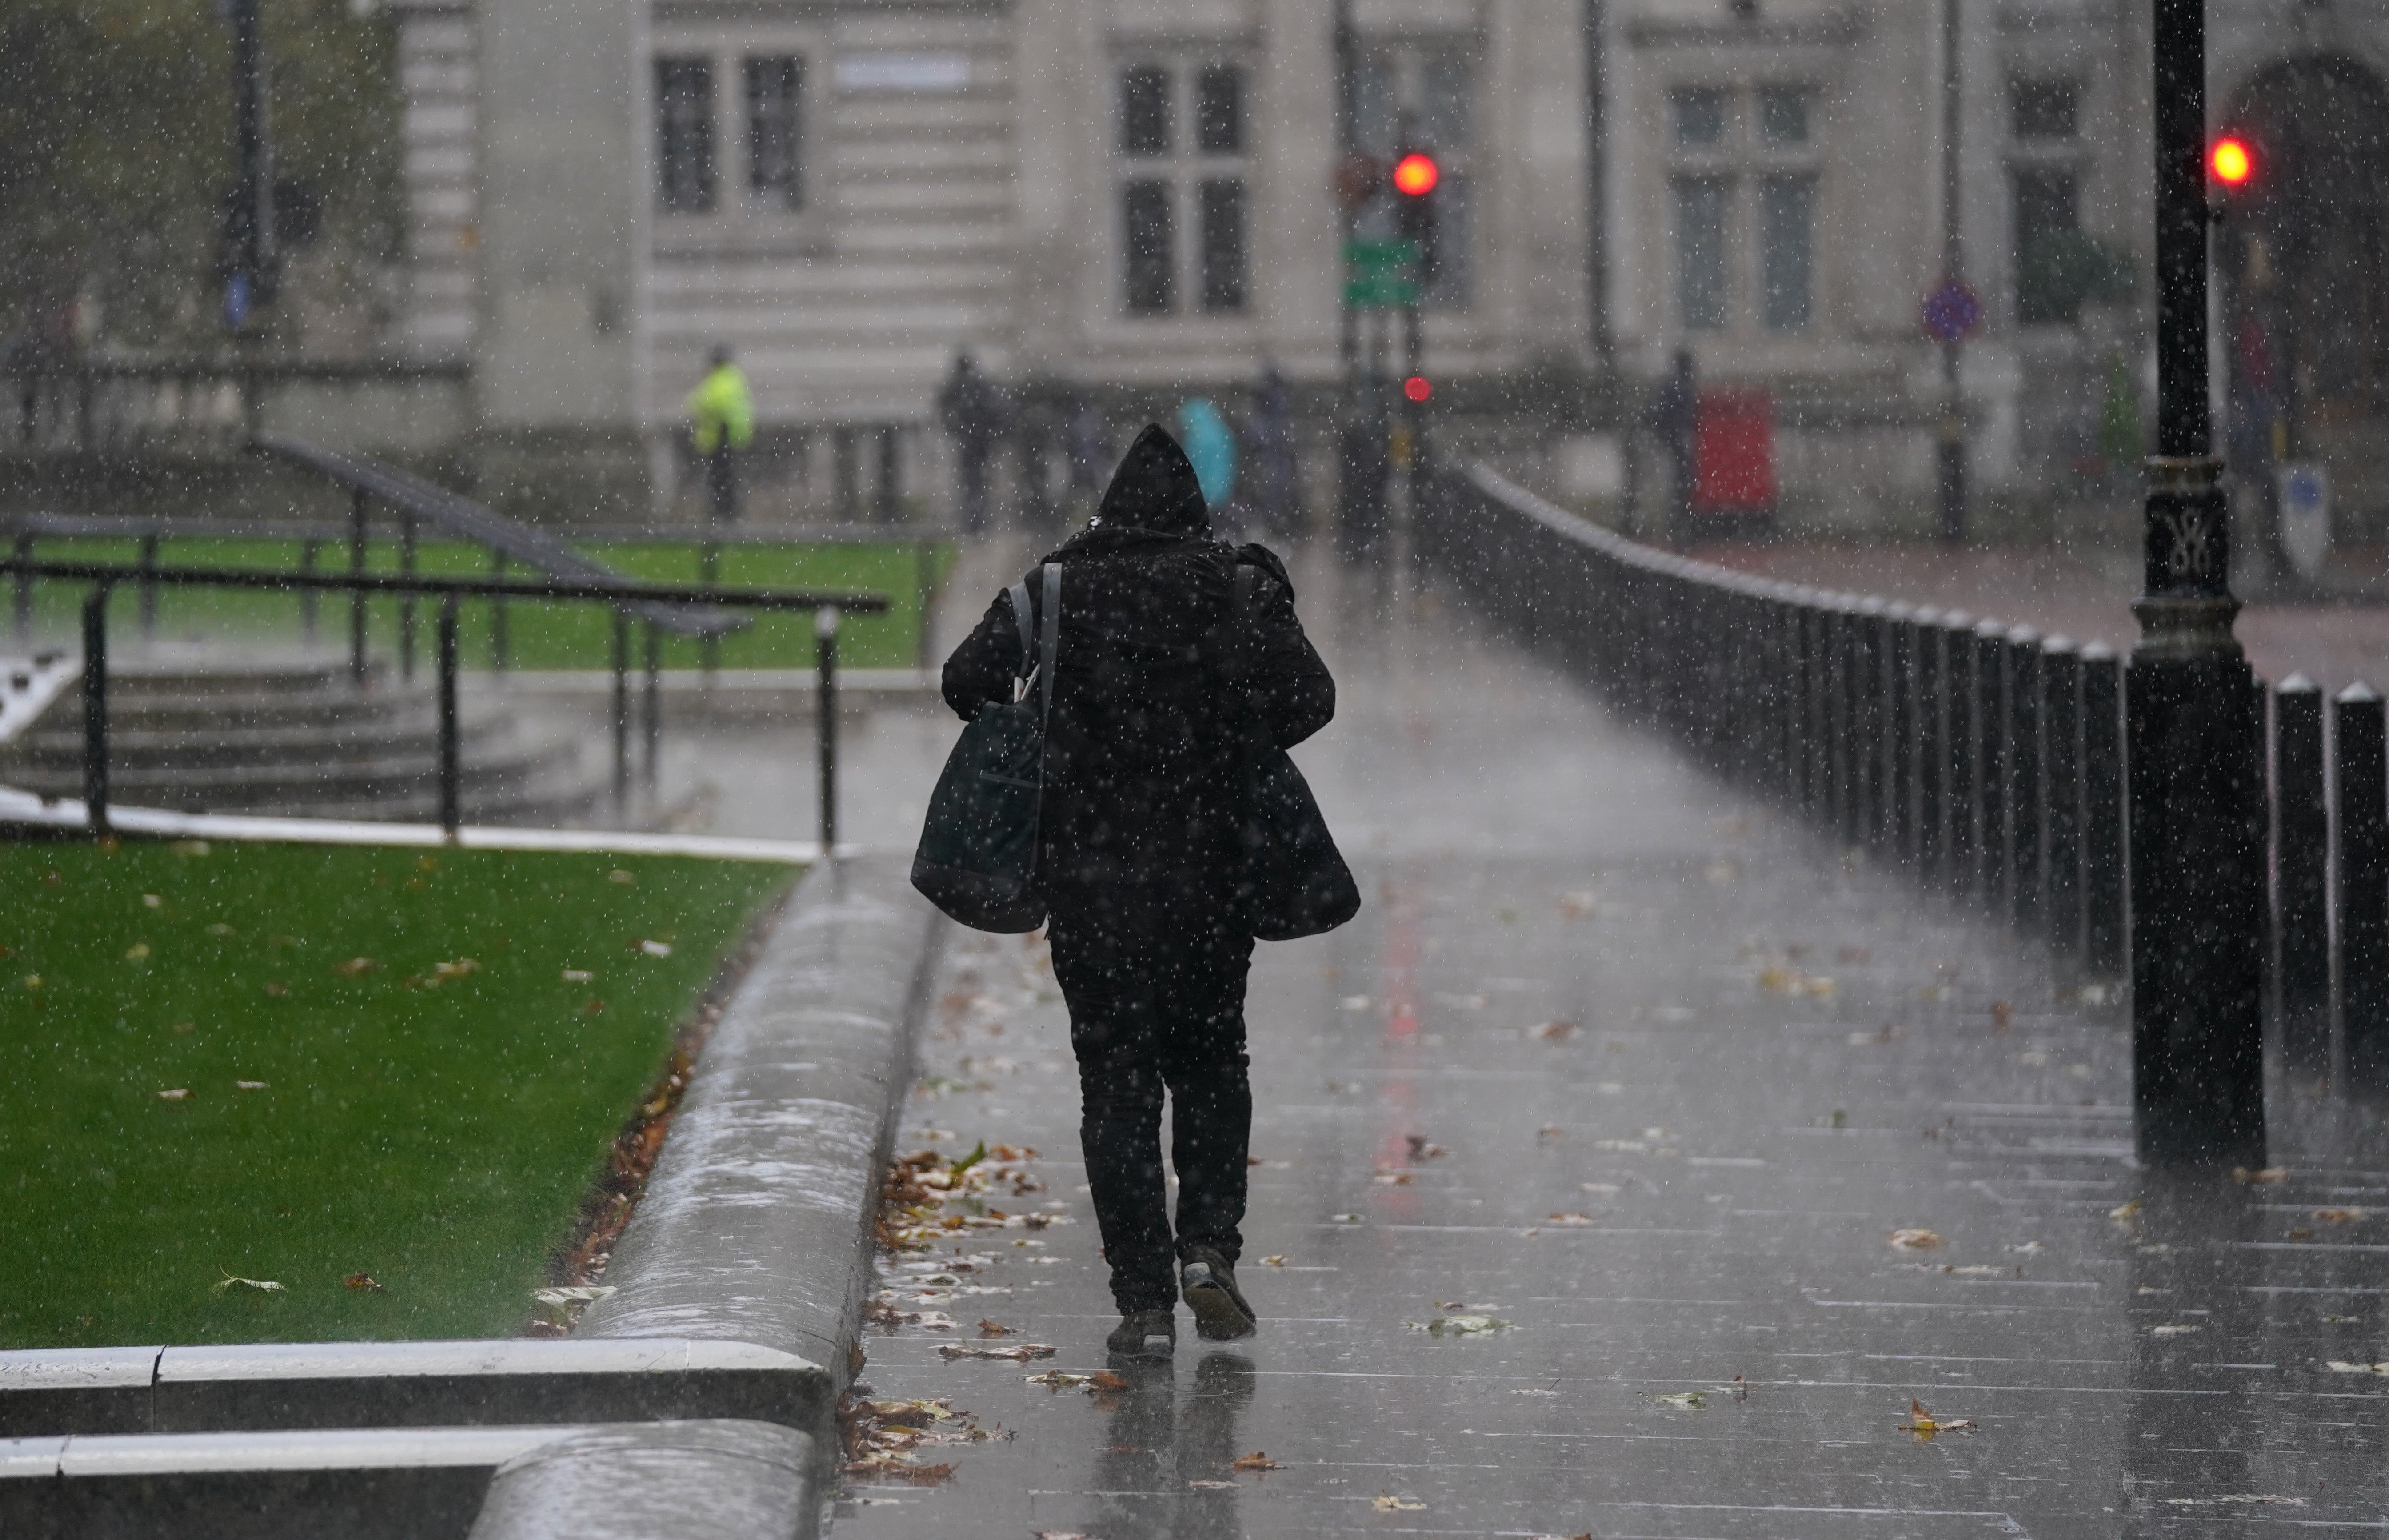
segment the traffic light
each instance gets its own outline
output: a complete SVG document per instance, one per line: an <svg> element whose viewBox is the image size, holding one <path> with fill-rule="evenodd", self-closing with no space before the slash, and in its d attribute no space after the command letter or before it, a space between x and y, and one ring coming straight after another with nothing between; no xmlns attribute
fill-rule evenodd
<svg viewBox="0 0 2389 1540"><path fill-rule="evenodd" d="M1431 283L1437 274L1437 213L1435 195L1441 180L1440 168L1431 154L1411 148L1398 156L1389 177L1396 196L1396 230L1399 236L1415 244L1419 253L1419 283Z"/></svg>
<svg viewBox="0 0 2389 1540"><path fill-rule="evenodd" d="M2208 153L2209 175L2228 192L2241 191L2253 178L2256 169L2255 152L2247 140L2236 135L2226 135L2217 140Z"/></svg>
<svg viewBox="0 0 2389 1540"><path fill-rule="evenodd" d="M1414 403L1425 403L1433 394L1430 381L1424 375L1412 375L1404 380L1401 389L1405 398Z"/></svg>

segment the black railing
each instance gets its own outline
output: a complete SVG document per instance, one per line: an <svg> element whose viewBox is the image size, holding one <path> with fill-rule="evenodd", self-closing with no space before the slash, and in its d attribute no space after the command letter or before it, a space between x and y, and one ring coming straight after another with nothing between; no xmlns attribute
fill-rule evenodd
<svg viewBox="0 0 2389 1540"><path fill-rule="evenodd" d="M1851 846L1866 848L2022 931L2045 936L2071 972L2087 980L2117 980L2125 971L2122 733L2119 660L2111 650L1932 608L1830 592L1742 575L1629 541L1541 502L1478 465L1437 474L1416 532L1421 557L1506 628L1602 690L1629 714L1666 730L1701 761Z"/></svg>
<svg viewBox="0 0 2389 1540"><path fill-rule="evenodd" d="M333 574L90 563L41 563L10 558L0 568L23 579L89 583L82 609L85 811L93 832L109 830L108 605L115 587L133 584L301 592L345 592L359 599L375 594L439 598L437 629L439 810L442 827L453 834L461 824L457 625L462 600L604 603L615 611L613 738L615 795L618 807L626 806L632 783L629 618L633 613L712 610L810 611L815 616L821 842L825 855L836 847L836 666L837 632L842 613L885 614L889 603L880 594L636 583L619 579L537 581L359 573ZM658 771L661 723L656 631L651 626L645 662L643 733L645 777L652 786Z"/></svg>

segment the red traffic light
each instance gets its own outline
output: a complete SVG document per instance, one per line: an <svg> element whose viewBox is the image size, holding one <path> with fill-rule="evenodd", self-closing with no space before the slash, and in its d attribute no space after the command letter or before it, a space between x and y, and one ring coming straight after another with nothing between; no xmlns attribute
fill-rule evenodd
<svg viewBox="0 0 2389 1540"><path fill-rule="evenodd" d="M1424 403L1430 399L1432 392L1431 383L1423 375L1413 375L1405 379L1402 386L1402 391L1406 399L1413 402Z"/></svg>
<svg viewBox="0 0 2389 1540"><path fill-rule="evenodd" d="M1413 152L1405 155L1399 159L1392 170L1391 180L1398 192L1409 197L1423 197L1433 192L1440 179L1439 168L1432 157L1424 153Z"/></svg>
<svg viewBox="0 0 2389 1540"><path fill-rule="evenodd" d="M2208 162L2210 172L2216 181L2229 188L2238 188L2250 181L2255 170L2255 157L2247 142L2236 136L2226 136L2217 141L2211 148Z"/></svg>

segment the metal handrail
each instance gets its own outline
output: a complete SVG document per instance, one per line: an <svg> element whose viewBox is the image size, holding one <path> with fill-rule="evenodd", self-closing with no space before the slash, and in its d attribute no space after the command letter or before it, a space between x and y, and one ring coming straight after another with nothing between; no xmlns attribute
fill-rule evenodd
<svg viewBox="0 0 2389 1540"><path fill-rule="evenodd" d="M883 614L890 607L887 596L861 592L824 592L658 584L620 580L539 581L375 574L287 573L275 570L37 562L14 558L0 562L0 574L93 584L83 605L85 816L96 836L109 833L107 606L114 587L127 583L254 590L348 591L361 603L369 594L425 595L441 599L435 648L439 720L438 780L441 825L453 838L461 825L460 736L457 702L459 605L465 598L606 603L614 609L613 705L614 791L618 807L627 805L630 788L630 619L643 608L667 614L715 606L773 611L811 610L815 617L820 840L824 858L837 847L837 646L842 613ZM659 625L646 625L643 732L645 780L654 786L660 757Z"/></svg>

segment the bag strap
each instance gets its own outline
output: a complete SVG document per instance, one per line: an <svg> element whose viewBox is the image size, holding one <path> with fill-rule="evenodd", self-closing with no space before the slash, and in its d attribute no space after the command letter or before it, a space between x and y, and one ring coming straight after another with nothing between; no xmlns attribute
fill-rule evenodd
<svg viewBox="0 0 2389 1540"><path fill-rule="evenodd" d="M1233 681L1241 685L1250 673L1250 656L1256 599L1260 572L1257 565L1240 561L1233 569L1233 642L1231 651L1234 669Z"/></svg>
<svg viewBox="0 0 2389 1540"><path fill-rule="evenodd" d="M1028 584L1026 579L1008 587L1006 591L1011 602L1018 633L1020 655L1016 677L1024 681L1028 678L1035 665L1035 641Z"/></svg>
<svg viewBox="0 0 2389 1540"><path fill-rule="evenodd" d="M1061 605L1061 585L1062 570L1060 563L1047 562L1041 568L1043 599L1040 659L1042 666L1041 713L1049 719L1054 685L1054 663L1058 654L1058 622Z"/></svg>

